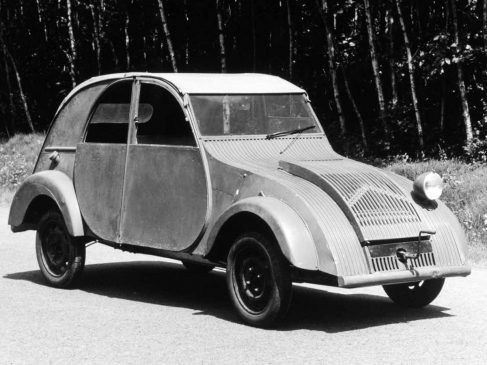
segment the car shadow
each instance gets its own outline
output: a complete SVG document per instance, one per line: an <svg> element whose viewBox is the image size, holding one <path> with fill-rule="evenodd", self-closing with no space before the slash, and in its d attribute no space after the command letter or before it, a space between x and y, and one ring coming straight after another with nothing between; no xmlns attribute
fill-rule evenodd
<svg viewBox="0 0 487 365"><path fill-rule="evenodd" d="M80 290L94 294L159 305L189 308L195 310L194 315L209 315L229 321L240 323L232 307L227 291L224 272L215 270L207 274L196 274L185 269L182 265L175 263L152 261L133 261L125 262L87 265L77 287ZM326 286L323 290L295 285L293 289L293 299L287 319L276 330L289 331L303 329L322 331L334 333L410 321L451 316L445 312L448 308L432 305L419 309L402 308L392 303L387 297L367 294L341 294L326 291ZM29 271L4 275L8 279L29 281L36 284L46 285L39 271Z"/></svg>

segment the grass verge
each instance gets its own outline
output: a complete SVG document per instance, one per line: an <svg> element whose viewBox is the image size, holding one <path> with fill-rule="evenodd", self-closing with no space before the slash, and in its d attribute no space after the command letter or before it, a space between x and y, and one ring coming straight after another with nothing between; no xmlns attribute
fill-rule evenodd
<svg viewBox="0 0 487 365"><path fill-rule="evenodd" d="M455 214L462 224L468 237L469 245L469 259L470 263L483 264L487 263L487 166L480 164L468 164L458 160L431 160L423 162L396 162L385 167L389 170L413 180L417 176L426 171L435 171L443 177L445 184L445 188L443 193L441 199Z"/></svg>
<svg viewBox="0 0 487 365"><path fill-rule="evenodd" d="M43 134L19 134L6 141L0 141L0 206L4 206L9 205L15 191L25 178L31 174L38 155L45 137Z"/></svg>

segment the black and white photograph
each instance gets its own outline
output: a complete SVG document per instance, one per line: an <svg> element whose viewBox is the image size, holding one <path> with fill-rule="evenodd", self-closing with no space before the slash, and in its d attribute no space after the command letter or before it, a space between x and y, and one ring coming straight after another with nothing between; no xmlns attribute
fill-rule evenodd
<svg viewBox="0 0 487 365"><path fill-rule="evenodd" d="M425 364L486 364L487 354L487 0L0 0L0 364L8 364Z"/></svg>

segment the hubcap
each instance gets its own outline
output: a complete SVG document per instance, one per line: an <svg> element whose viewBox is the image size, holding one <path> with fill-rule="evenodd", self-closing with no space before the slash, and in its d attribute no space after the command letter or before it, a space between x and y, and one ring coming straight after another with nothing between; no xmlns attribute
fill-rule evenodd
<svg viewBox="0 0 487 365"><path fill-rule="evenodd" d="M235 259L236 273L235 271L239 299L247 311L256 314L263 311L266 307L269 301L271 289L271 279L270 264L267 256L264 250L259 246L254 243L247 245L238 252Z"/></svg>
<svg viewBox="0 0 487 365"><path fill-rule="evenodd" d="M65 273L69 265L70 251L69 238L63 227L57 222L49 222L41 234L42 254L46 269L54 276L60 276Z"/></svg>

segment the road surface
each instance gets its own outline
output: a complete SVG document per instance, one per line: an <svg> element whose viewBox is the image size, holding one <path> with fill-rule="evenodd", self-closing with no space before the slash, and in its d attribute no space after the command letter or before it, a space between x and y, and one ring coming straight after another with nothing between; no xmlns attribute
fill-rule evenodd
<svg viewBox="0 0 487 365"><path fill-rule="evenodd" d="M232 309L226 290L224 272L215 272L199 277L188 272L177 262L141 255L120 252L101 245L94 245L87 250L87 265L78 289L68 290L53 289L45 285L38 269L35 257L33 232L12 234L7 225L7 208L0 209L0 364L199 364L341 364L358 363L363 364L396 363L447 364L454 363L487 364L487 269L475 267L470 277L448 279L440 295L433 304L423 309L404 310L391 303L379 287L348 290L308 285L295 286L293 302L288 319L280 328L273 330L256 329L240 324Z"/></svg>

